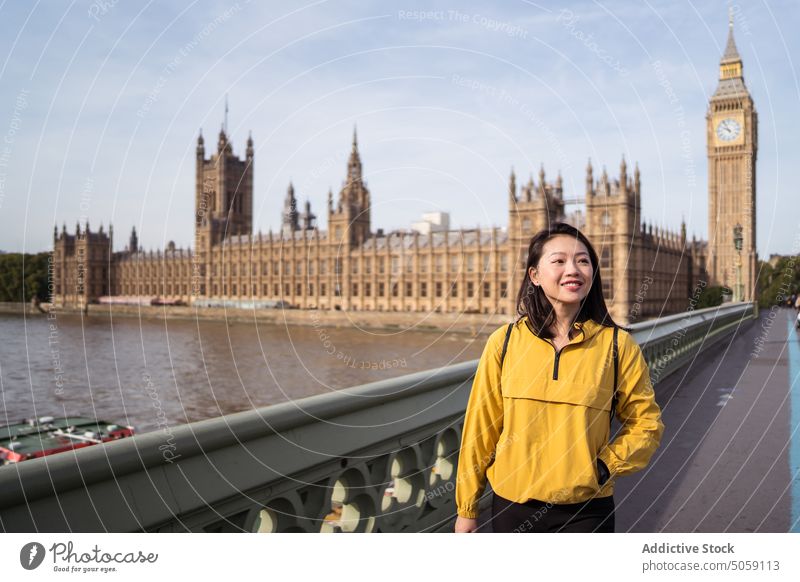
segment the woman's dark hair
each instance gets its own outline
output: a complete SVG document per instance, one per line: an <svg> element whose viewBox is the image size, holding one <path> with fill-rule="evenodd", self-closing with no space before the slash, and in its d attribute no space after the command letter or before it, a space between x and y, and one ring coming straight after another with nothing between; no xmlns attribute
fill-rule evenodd
<svg viewBox="0 0 800 582"><path fill-rule="evenodd" d="M530 323L537 335L544 338L549 338L553 335L550 329L555 320L555 313L553 307L541 287L533 284L528 274L530 269L537 267L542 256L544 244L554 237L560 235L570 236L578 240L587 248L593 270L593 280L587 296L583 300L576 320L581 322L591 319L602 325L609 327L618 327L609 314L603 295L598 256L588 239L575 227L566 223L557 222L535 234L530 241L524 274L517 298L517 307L520 318L527 316Z"/></svg>

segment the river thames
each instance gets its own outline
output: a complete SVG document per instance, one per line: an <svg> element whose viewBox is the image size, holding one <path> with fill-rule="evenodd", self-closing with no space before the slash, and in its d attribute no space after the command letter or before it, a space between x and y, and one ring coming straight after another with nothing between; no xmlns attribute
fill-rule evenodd
<svg viewBox="0 0 800 582"><path fill-rule="evenodd" d="M467 334L426 331L383 331L317 326L284 326L270 323L138 318L58 314L52 321L45 314L22 316L0 314L0 336L4 339L0 355L0 425L35 416L85 415L116 423L132 425L138 433L266 406L480 357L485 338L474 339Z"/></svg>

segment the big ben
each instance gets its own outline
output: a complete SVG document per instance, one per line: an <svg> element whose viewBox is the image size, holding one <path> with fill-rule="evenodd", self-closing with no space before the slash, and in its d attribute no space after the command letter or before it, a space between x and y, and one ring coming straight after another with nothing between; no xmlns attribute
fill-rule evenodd
<svg viewBox="0 0 800 582"><path fill-rule="evenodd" d="M727 43L721 60L718 85L710 101L707 116L707 134L709 197L709 270L713 284L728 287L736 300L752 301L756 298L757 270L755 198L756 194L757 114L753 101L744 83L742 61L734 41L733 18L731 13Z"/></svg>

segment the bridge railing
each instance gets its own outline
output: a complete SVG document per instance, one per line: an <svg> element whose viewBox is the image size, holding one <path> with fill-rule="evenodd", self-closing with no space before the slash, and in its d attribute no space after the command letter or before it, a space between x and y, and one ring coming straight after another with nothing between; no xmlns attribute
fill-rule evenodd
<svg viewBox="0 0 800 582"><path fill-rule="evenodd" d="M437 531L449 528L453 520L456 467L464 413L477 360L172 428L168 450L161 431L0 468L0 528L9 532L52 531L365 532ZM630 326L657 380L663 378L755 316L753 304L728 304L721 307L688 312Z"/></svg>
<svg viewBox="0 0 800 582"><path fill-rule="evenodd" d="M633 335L640 346L648 363L654 384L682 367L699 354L734 331L745 321L754 317L756 313L754 303L729 303L722 306L685 312L631 325Z"/></svg>

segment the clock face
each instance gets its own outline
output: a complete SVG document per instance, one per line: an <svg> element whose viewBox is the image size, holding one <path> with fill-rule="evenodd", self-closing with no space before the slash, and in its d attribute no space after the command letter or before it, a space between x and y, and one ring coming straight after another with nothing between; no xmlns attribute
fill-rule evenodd
<svg viewBox="0 0 800 582"><path fill-rule="evenodd" d="M727 142L735 140L739 135L741 131L741 126L735 119L727 118L719 122L716 129L717 136L721 141L725 141Z"/></svg>

